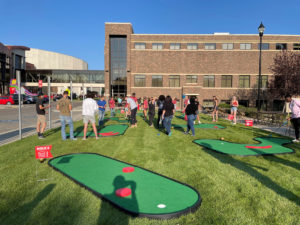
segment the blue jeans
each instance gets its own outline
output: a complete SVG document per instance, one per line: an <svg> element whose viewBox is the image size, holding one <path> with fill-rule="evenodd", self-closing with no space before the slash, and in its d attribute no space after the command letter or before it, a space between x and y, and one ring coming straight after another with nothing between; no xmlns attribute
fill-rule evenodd
<svg viewBox="0 0 300 225"><path fill-rule="evenodd" d="M188 118L187 123L187 131L188 133L191 129L192 130L192 134L195 135L194 122L196 118L196 115L192 114L191 115L187 115L187 120Z"/></svg>
<svg viewBox="0 0 300 225"><path fill-rule="evenodd" d="M168 135L171 131L171 123L173 116L174 115L170 115L172 116L164 117L163 124L167 132Z"/></svg>
<svg viewBox="0 0 300 225"><path fill-rule="evenodd" d="M61 126L61 135L63 140L66 140L66 134L65 129L66 123L68 123L70 128L70 139L73 139L74 138L73 129L73 122L71 116L61 116L60 114Z"/></svg>
<svg viewBox="0 0 300 225"><path fill-rule="evenodd" d="M113 117L114 117L115 111L115 109L114 108L110 108L110 114L111 112L110 116Z"/></svg>
<svg viewBox="0 0 300 225"><path fill-rule="evenodd" d="M98 113L98 123L100 127L103 123L105 114L105 111L103 111L99 110Z"/></svg>

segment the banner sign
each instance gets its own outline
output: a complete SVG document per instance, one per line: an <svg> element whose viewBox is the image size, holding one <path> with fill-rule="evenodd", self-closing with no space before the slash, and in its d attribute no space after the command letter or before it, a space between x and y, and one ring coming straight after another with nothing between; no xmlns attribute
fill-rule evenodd
<svg viewBox="0 0 300 225"><path fill-rule="evenodd" d="M35 146L35 155L36 159L48 158L52 158L53 156L50 151L51 151L52 147L52 145L48 145L50 146Z"/></svg>
<svg viewBox="0 0 300 225"><path fill-rule="evenodd" d="M253 120L245 120L245 126L251 126L252 128L253 124Z"/></svg>
<svg viewBox="0 0 300 225"><path fill-rule="evenodd" d="M43 84L43 81L41 80L39 80L38 83L39 88L42 88Z"/></svg>

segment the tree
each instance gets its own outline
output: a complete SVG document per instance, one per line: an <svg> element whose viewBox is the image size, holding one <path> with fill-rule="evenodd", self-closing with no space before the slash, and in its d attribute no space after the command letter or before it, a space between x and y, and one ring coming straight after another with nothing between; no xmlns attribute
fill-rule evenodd
<svg viewBox="0 0 300 225"><path fill-rule="evenodd" d="M270 83L270 90L274 97L282 97L288 93L292 95L300 95L300 54L285 50L275 56L273 65L271 65L269 69L273 72L274 76Z"/></svg>

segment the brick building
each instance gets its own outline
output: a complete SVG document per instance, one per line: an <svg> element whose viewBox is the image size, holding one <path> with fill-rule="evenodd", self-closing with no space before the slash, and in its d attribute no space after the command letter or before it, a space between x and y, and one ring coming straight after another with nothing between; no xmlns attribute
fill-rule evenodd
<svg viewBox="0 0 300 225"><path fill-rule="evenodd" d="M258 74L259 58L259 34L233 34L225 33L203 34L134 34L131 23L105 23L105 79L106 95L125 96L135 92L138 97L148 96L169 95L181 99L183 95L197 96L204 105L210 105L212 96L216 95L220 100L226 102L235 94L242 104L255 106L257 103L256 98ZM262 47L262 87L266 88L272 74L269 68L276 54L285 49L295 51L300 51L300 35L264 35ZM275 104L281 103L278 99L265 99L264 103L270 107L276 108Z"/></svg>

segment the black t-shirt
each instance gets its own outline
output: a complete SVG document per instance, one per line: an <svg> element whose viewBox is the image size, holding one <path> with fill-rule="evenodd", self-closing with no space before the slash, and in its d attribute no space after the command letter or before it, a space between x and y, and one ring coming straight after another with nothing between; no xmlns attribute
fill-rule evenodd
<svg viewBox="0 0 300 225"><path fill-rule="evenodd" d="M194 103L190 103L186 108L185 112L186 114L187 115L196 114L196 112L198 109L198 105L197 105Z"/></svg>
<svg viewBox="0 0 300 225"><path fill-rule="evenodd" d="M40 109L39 105L40 107L40 104L43 108L44 107L43 103L43 99L38 98L37 102L36 103L36 111L38 115L45 115L45 109Z"/></svg>
<svg viewBox="0 0 300 225"><path fill-rule="evenodd" d="M148 106L149 104L149 109L148 114L152 114L150 115L155 114L155 102L153 105L151 101L149 101Z"/></svg>
<svg viewBox="0 0 300 225"><path fill-rule="evenodd" d="M163 108L164 111L165 109L165 113L164 116L167 117L173 115L174 105L172 102L168 103L169 102L165 102Z"/></svg>

